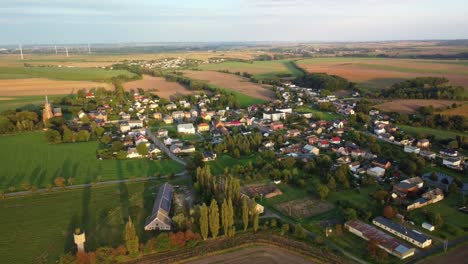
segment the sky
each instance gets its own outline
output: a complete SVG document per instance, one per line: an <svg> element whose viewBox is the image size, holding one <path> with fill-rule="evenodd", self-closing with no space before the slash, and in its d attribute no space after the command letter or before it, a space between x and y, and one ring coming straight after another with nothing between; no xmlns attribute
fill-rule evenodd
<svg viewBox="0 0 468 264"><path fill-rule="evenodd" d="M97 0L0 0L0 44L105 43L166 42L257 41L365 41L388 40L455 39L468 38L468 0L462 0L222 0Z"/></svg>

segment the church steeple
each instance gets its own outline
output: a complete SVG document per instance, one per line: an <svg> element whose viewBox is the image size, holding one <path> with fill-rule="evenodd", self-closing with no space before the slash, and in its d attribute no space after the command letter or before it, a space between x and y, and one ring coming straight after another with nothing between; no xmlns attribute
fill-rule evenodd
<svg viewBox="0 0 468 264"><path fill-rule="evenodd" d="M46 121L51 118L54 117L53 110L52 112L52 107L48 100L48 96L46 94L45 97L45 102L43 112L43 121L45 125L46 123Z"/></svg>

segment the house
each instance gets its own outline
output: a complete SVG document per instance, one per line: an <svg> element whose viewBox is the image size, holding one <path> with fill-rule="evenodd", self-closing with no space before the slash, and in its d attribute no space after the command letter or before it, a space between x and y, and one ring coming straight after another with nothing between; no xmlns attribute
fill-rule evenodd
<svg viewBox="0 0 468 264"><path fill-rule="evenodd" d="M90 92L88 92L85 94L85 98L87 99L91 99L96 97L95 96L94 93Z"/></svg>
<svg viewBox="0 0 468 264"><path fill-rule="evenodd" d="M211 121L212 117L209 113L205 112L202 112L200 116L203 120L207 121Z"/></svg>
<svg viewBox="0 0 468 264"><path fill-rule="evenodd" d="M433 152L425 150L421 150L419 154L422 157L429 159L434 159L436 158L436 154Z"/></svg>
<svg viewBox="0 0 468 264"><path fill-rule="evenodd" d="M160 129L156 132L156 136L159 137L168 137L168 133L169 133L167 129Z"/></svg>
<svg viewBox="0 0 468 264"><path fill-rule="evenodd" d="M203 155L203 161L211 161L216 160L217 155L215 153L208 151L204 151L202 155Z"/></svg>
<svg viewBox="0 0 468 264"><path fill-rule="evenodd" d="M266 148L270 149L274 148L275 144L273 141L266 141L261 144Z"/></svg>
<svg viewBox="0 0 468 264"><path fill-rule="evenodd" d="M172 124L174 120L172 117L173 116L166 115L165 117L164 115L163 122L166 124Z"/></svg>
<svg viewBox="0 0 468 264"><path fill-rule="evenodd" d="M285 136L288 137L296 137L300 135L302 133L297 129L292 129L287 131Z"/></svg>
<svg viewBox="0 0 468 264"><path fill-rule="evenodd" d="M174 190L171 184L166 183L161 186L159 190L156 198L154 203L152 213L150 217L146 222L144 228L146 230L171 230L172 219L169 216L170 211L172 203L173 196Z"/></svg>
<svg viewBox="0 0 468 264"><path fill-rule="evenodd" d="M374 133L378 135L381 134L385 133L386 131L384 127L375 127L374 129Z"/></svg>
<svg viewBox="0 0 468 264"><path fill-rule="evenodd" d="M367 153L363 150L358 148L356 149L352 149L351 152L351 156L355 158L360 157L365 155Z"/></svg>
<svg viewBox="0 0 468 264"><path fill-rule="evenodd" d="M290 114L292 113L292 108L276 108L276 111L279 112Z"/></svg>
<svg viewBox="0 0 468 264"><path fill-rule="evenodd" d="M100 119L105 121L106 123L107 121L107 113L103 111L90 111L88 115L91 120L95 120Z"/></svg>
<svg viewBox="0 0 468 264"><path fill-rule="evenodd" d="M426 248L432 244L432 239L418 231L416 231L394 222L382 216L377 216L379 217L374 218L372 222L375 225L411 243L421 248Z"/></svg>
<svg viewBox="0 0 468 264"><path fill-rule="evenodd" d="M420 139L422 140L418 140L417 145L417 147L422 148L429 148L430 144L430 141L427 139Z"/></svg>
<svg viewBox="0 0 468 264"><path fill-rule="evenodd" d="M158 112L153 114L153 118L157 120L161 120L162 118L162 113Z"/></svg>
<svg viewBox="0 0 468 264"><path fill-rule="evenodd" d="M386 171L384 168L378 167L373 167L368 169L367 169L366 173L370 176L377 177L375 178L380 178L384 176Z"/></svg>
<svg viewBox="0 0 468 264"><path fill-rule="evenodd" d="M336 160L338 164L347 164L351 162L351 158L348 156L342 156L340 157Z"/></svg>
<svg viewBox="0 0 468 264"><path fill-rule="evenodd" d="M342 128L344 127L344 123L343 122L339 120L335 120L333 123L333 127L336 128Z"/></svg>
<svg viewBox="0 0 468 264"><path fill-rule="evenodd" d="M178 133L193 134L195 133L195 128L192 123L187 123L185 124L179 124L177 127L177 131Z"/></svg>
<svg viewBox="0 0 468 264"><path fill-rule="evenodd" d="M315 135L307 137L307 139L308 143L312 145L317 143L319 140L320 139L316 136Z"/></svg>
<svg viewBox="0 0 468 264"><path fill-rule="evenodd" d="M420 198L416 200L411 204L407 206L407 211L413 210L431 204L436 203L444 199L444 194L442 190L438 188L435 189L427 192L423 194Z"/></svg>
<svg viewBox="0 0 468 264"><path fill-rule="evenodd" d="M192 153L196 151L195 146L191 145L184 145L186 146L183 146L180 148L180 152L183 153Z"/></svg>
<svg viewBox="0 0 468 264"><path fill-rule="evenodd" d="M448 158L443 158L443 165L450 168L455 169L460 169L461 167L461 161L463 161L459 158L447 157Z"/></svg>
<svg viewBox="0 0 468 264"><path fill-rule="evenodd" d="M138 145L144 143L148 143L148 139L144 136L142 135L138 135L140 136L136 137L135 141L135 145Z"/></svg>
<svg viewBox="0 0 468 264"><path fill-rule="evenodd" d="M339 137L334 137L330 139L330 143L332 144L336 144L334 145L339 144L341 143L341 138Z"/></svg>
<svg viewBox="0 0 468 264"><path fill-rule="evenodd" d="M173 110L177 109L177 105L173 103L169 103L171 104L168 104L165 106L167 110Z"/></svg>
<svg viewBox="0 0 468 264"><path fill-rule="evenodd" d="M431 232L435 230L435 227L432 225L428 223L424 222L423 222L421 226L425 229L431 231Z"/></svg>
<svg viewBox="0 0 468 264"><path fill-rule="evenodd" d="M379 133L379 138L389 141L394 141L395 137L394 139L394 136L389 133L381 133L380 135Z"/></svg>
<svg viewBox="0 0 468 264"><path fill-rule="evenodd" d="M191 118L191 112L189 111L184 111L184 118L188 118L187 119Z"/></svg>
<svg viewBox="0 0 468 264"><path fill-rule="evenodd" d="M130 159L135 158L140 158L143 156L139 154L136 148L128 148L127 152L127 156L126 157Z"/></svg>
<svg viewBox="0 0 468 264"><path fill-rule="evenodd" d="M141 120L131 120L127 121L130 127L130 128L134 129L132 128L142 128L143 126L143 121Z"/></svg>
<svg viewBox="0 0 468 264"><path fill-rule="evenodd" d="M385 169L389 169L391 167L391 163L385 159L383 158L377 158L373 160L372 163L374 165Z"/></svg>
<svg viewBox="0 0 468 264"><path fill-rule="evenodd" d="M267 113L263 113L263 119L271 120L274 121L278 121L286 118L286 114L282 112L265 112Z"/></svg>
<svg viewBox="0 0 468 264"><path fill-rule="evenodd" d="M169 148L170 151L175 154L181 153L181 147L175 144L173 146L172 144Z"/></svg>
<svg viewBox="0 0 468 264"><path fill-rule="evenodd" d="M270 129L275 130L280 130L284 128L284 127L283 123L279 122L274 122L270 124Z"/></svg>
<svg viewBox="0 0 468 264"><path fill-rule="evenodd" d="M154 145L155 144L150 144L149 149L149 153L152 154L156 155L162 152L161 151L161 150Z"/></svg>
<svg viewBox="0 0 468 264"><path fill-rule="evenodd" d="M319 140L318 145L320 148L328 148L330 143L329 142L328 140L324 139L323 140Z"/></svg>
<svg viewBox="0 0 468 264"><path fill-rule="evenodd" d="M409 247L402 243L397 239L378 229L361 221L357 220L352 220L354 221L349 221L344 224L345 229L354 234L362 238L367 241L374 241L376 245L380 248L393 255L401 259L407 258L415 254L415 249Z"/></svg>
<svg viewBox="0 0 468 264"><path fill-rule="evenodd" d="M424 182L422 178L420 177L415 177L407 179L400 181L403 182L414 184L420 189L424 186Z"/></svg>
<svg viewBox="0 0 468 264"><path fill-rule="evenodd" d="M457 150L449 149L444 149L439 152L442 155L452 157L456 157L458 156L458 152Z"/></svg>
<svg viewBox="0 0 468 264"><path fill-rule="evenodd" d="M360 162L358 161L354 161L356 162L353 162L349 164L348 165L352 173L353 171L354 173L358 171L356 170L358 170L360 166Z"/></svg>
<svg viewBox="0 0 468 264"><path fill-rule="evenodd" d="M173 111L171 115L174 120L182 120L184 117L184 112L182 111Z"/></svg>
<svg viewBox="0 0 468 264"><path fill-rule="evenodd" d="M244 125L239 121L229 121L231 122L226 122L224 123L225 127L238 127Z"/></svg>
<svg viewBox="0 0 468 264"><path fill-rule="evenodd" d="M131 129L130 124L129 126L128 122L121 122L120 125L120 132L122 133L126 133L130 131Z"/></svg>
<svg viewBox="0 0 468 264"><path fill-rule="evenodd" d="M131 115L127 113L123 112L120 114L121 118L121 119L126 120L130 120L131 119Z"/></svg>
<svg viewBox="0 0 468 264"><path fill-rule="evenodd" d="M303 147L303 152L308 153L315 154L313 155L318 156L320 151L319 148L316 147L308 144Z"/></svg>
<svg viewBox="0 0 468 264"><path fill-rule="evenodd" d="M419 190L418 185L407 182L403 182L403 181L393 185L393 192L397 194L400 197L406 197L408 193L415 193Z"/></svg>
<svg viewBox="0 0 468 264"><path fill-rule="evenodd" d="M210 130L210 125L207 123L201 123L196 127L198 128L198 132L205 132Z"/></svg>
<svg viewBox="0 0 468 264"><path fill-rule="evenodd" d="M404 148L404 152L408 153L412 153L419 154L421 150L420 149L419 147L409 146L411 145L405 145Z"/></svg>

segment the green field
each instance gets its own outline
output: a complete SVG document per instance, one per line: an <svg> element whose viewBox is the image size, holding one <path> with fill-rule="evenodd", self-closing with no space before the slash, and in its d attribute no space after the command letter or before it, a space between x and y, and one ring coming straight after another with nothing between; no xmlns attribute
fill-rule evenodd
<svg viewBox="0 0 468 264"><path fill-rule="evenodd" d="M108 70L100 68L69 68L61 67L63 68L55 67L0 67L0 79L14 79L37 78L45 78L58 80L81 81L106 81L116 76L123 75L130 78L136 75L125 70Z"/></svg>
<svg viewBox="0 0 468 264"><path fill-rule="evenodd" d="M254 78L259 80L264 79L273 78L278 76L285 75L297 76L303 73L292 65L291 61L287 60L273 60L271 61L254 61L250 63L246 62L225 62L221 63L209 64L200 65L199 68L205 70L214 70L216 71L227 70L233 73L238 72L246 72L252 74Z"/></svg>
<svg viewBox="0 0 468 264"><path fill-rule="evenodd" d="M6 96L7 100L2 100L2 97L0 97L0 112L2 111L9 110L13 110L17 108L21 108L25 106L32 105L43 105L45 100L44 96L40 95L42 96L19 96L15 97L11 96ZM48 96L50 100L55 99L53 98L63 97L63 95L50 95Z"/></svg>
<svg viewBox="0 0 468 264"><path fill-rule="evenodd" d="M313 114L313 118L317 118L321 120L333 121L339 118L339 115L333 112L326 112L322 111L306 106L302 106L294 109L296 112L301 113L311 113Z"/></svg>
<svg viewBox="0 0 468 264"><path fill-rule="evenodd" d="M256 104L263 104L266 102L265 100L253 97L250 96L236 91L228 88L221 87L211 84L208 85L211 87L217 89L224 90L227 92L231 93L236 97L237 101L242 108L248 107L248 106Z"/></svg>
<svg viewBox="0 0 468 264"><path fill-rule="evenodd" d="M218 155L216 160L214 161L206 162L206 164L210 166L211 171L213 175L218 175L223 173L225 168L229 168L234 166L237 165L247 165L249 161L253 161L251 162L254 163L256 156L246 157L241 157L240 159L236 159L226 154L220 154L222 155Z"/></svg>
<svg viewBox="0 0 468 264"><path fill-rule="evenodd" d="M402 130L409 134L416 135L420 134L423 135L434 135L436 139L436 140L451 139L455 139L457 135L462 136L468 137L468 134L460 132L448 131L449 130L440 129L436 129L424 127L415 127L407 125L398 125Z"/></svg>
<svg viewBox="0 0 468 264"><path fill-rule="evenodd" d="M48 184L53 184L54 178L58 177L62 177L66 178L73 177L76 184L117 179L122 179L146 176L152 176L159 173L166 174L179 172L185 169L180 165L172 160L156 161L151 161L143 159L133 160L98 160L96 157L96 151L98 147L98 142L75 143L52 145L46 143L43 132L36 132L10 136L0 136L0 143L2 150L0 157L0 189L6 190L10 187L14 187L20 191L22 183L28 183L34 186L45 188Z"/></svg>
<svg viewBox="0 0 468 264"><path fill-rule="evenodd" d="M0 255L3 263L15 264L32 263L45 263L32 261L41 255L47 258L46 263L54 263L62 253L76 249L73 243L72 233L75 228L80 228L86 232L87 240L85 246L87 250L93 250L97 247L104 246L111 246L115 247L123 243L123 231L125 222L129 215L131 216L141 240L143 231L142 227L146 217L150 214L155 195L160 182L154 181L150 182L126 184L64 191L18 198L10 198L0 201L0 228L2 236L0 240Z"/></svg>

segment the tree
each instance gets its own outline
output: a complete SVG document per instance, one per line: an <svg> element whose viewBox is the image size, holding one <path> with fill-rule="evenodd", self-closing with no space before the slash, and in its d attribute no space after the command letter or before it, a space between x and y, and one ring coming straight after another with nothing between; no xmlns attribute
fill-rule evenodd
<svg viewBox="0 0 468 264"><path fill-rule="evenodd" d="M110 135L105 135L101 138L101 142L107 145L108 144L112 141L112 139Z"/></svg>
<svg viewBox="0 0 468 264"><path fill-rule="evenodd" d="M248 227L249 221L249 213L248 198L246 197L245 196L242 200L242 215L243 227L244 231L246 231Z"/></svg>
<svg viewBox="0 0 468 264"><path fill-rule="evenodd" d="M388 205L384 207L382 215L387 218L389 219L393 219L396 215L397 213L396 211L392 206Z"/></svg>
<svg viewBox="0 0 468 264"><path fill-rule="evenodd" d="M62 177L56 177L54 180L54 184L58 187L64 188L65 186L65 179Z"/></svg>
<svg viewBox="0 0 468 264"><path fill-rule="evenodd" d="M444 223L444 221L440 214L441 213L437 213L433 214L433 215L432 219L434 226L439 227L441 227Z"/></svg>
<svg viewBox="0 0 468 264"><path fill-rule="evenodd" d="M216 200L214 199L213 198L210 205L209 214L209 225L211 234L213 238L216 238L218 236L220 227L219 222L219 208Z"/></svg>
<svg viewBox="0 0 468 264"><path fill-rule="evenodd" d="M227 210L228 214L227 214L228 232L228 236L233 237L235 233L234 224L234 211L232 201L230 198L228 201L227 208Z"/></svg>
<svg viewBox="0 0 468 264"><path fill-rule="evenodd" d="M125 235L124 233L125 244L127 249L131 255L137 254L139 249L139 239L136 233L136 231L131 219L131 217L129 217L129 219L125 227Z"/></svg>
<svg viewBox="0 0 468 264"><path fill-rule="evenodd" d="M307 235L306 230L302 227L300 223L298 224L296 224L295 227L294 234L297 238L301 239L305 239Z"/></svg>
<svg viewBox="0 0 468 264"><path fill-rule="evenodd" d="M329 182L328 180L327 186L329 189L330 190L335 190L336 188L336 181L334 177L330 177Z"/></svg>
<svg viewBox="0 0 468 264"><path fill-rule="evenodd" d="M200 226L200 230L202 238L205 240L208 238L209 227L208 218L208 209L205 203L204 202L200 208L200 218L199 222Z"/></svg>
<svg viewBox="0 0 468 264"><path fill-rule="evenodd" d="M66 143L74 142L73 141L73 133L67 126L63 126L63 137L62 141Z"/></svg>
<svg viewBox="0 0 468 264"><path fill-rule="evenodd" d="M46 131L45 135L47 142L52 143L61 143L61 136L58 130L50 129Z"/></svg>
<svg viewBox="0 0 468 264"><path fill-rule="evenodd" d="M327 197L329 193L329 189L326 185L320 184L319 185L317 188L317 191L321 200L323 200Z"/></svg>
<svg viewBox="0 0 468 264"><path fill-rule="evenodd" d="M253 214L252 218L253 217L252 221L253 231L256 233L258 231L259 225L259 215L257 211L255 210L254 210Z"/></svg>
<svg viewBox="0 0 468 264"><path fill-rule="evenodd" d="M79 142L85 142L89 141L90 137L90 133L86 130L80 130L77 134L76 136L76 140Z"/></svg>
<svg viewBox="0 0 468 264"><path fill-rule="evenodd" d="M288 223L283 223L281 227L281 232L279 233L283 236L289 232L289 229L290 227Z"/></svg>
<svg viewBox="0 0 468 264"><path fill-rule="evenodd" d="M350 221L351 220L355 220L357 219L357 215L356 210L355 210L352 208L345 208L343 212L346 220Z"/></svg>
<svg viewBox="0 0 468 264"><path fill-rule="evenodd" d="M142 144L137 145L137 148L136 146L137 151L140 155L145 156L148 154L149 150L147 145L142 143Z"/></svg>
<svg viewBox="0 0 468 264"><path fill-rule="evenodd" d="M222 204L221 207L221 217L224 234L224 235L228 235L227 234L229 228L228 211L228 207L226 199L224 199Z"/></svg>

